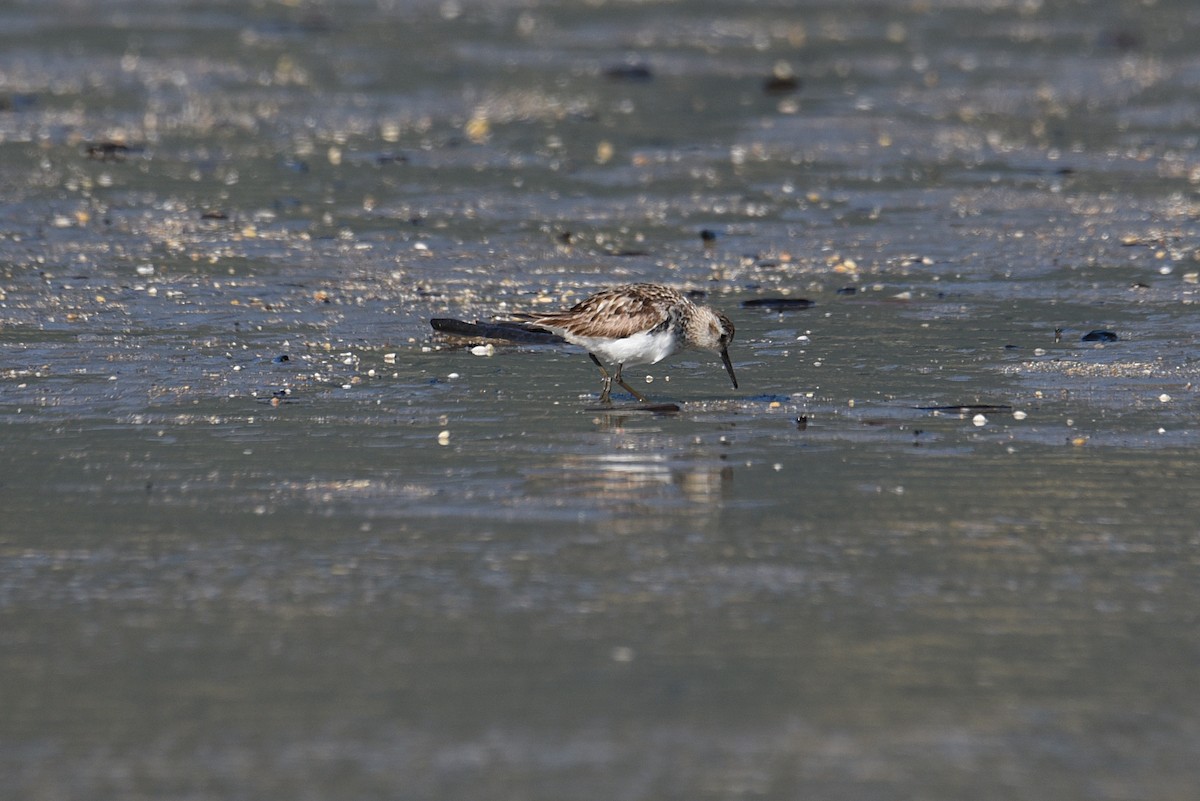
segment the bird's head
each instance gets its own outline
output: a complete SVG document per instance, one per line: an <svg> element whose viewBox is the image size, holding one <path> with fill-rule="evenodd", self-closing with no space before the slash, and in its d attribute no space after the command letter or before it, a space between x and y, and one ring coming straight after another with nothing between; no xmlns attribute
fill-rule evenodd
<svg viewBox="0 0 1200 801"><path fill-rule="evenodd" d="M728 347L734 336L735 328L730 319L719 311L701 307L704 313L698 315L691 337L695 347L719 353L735 389L739 386L728 353Z"/></svg>

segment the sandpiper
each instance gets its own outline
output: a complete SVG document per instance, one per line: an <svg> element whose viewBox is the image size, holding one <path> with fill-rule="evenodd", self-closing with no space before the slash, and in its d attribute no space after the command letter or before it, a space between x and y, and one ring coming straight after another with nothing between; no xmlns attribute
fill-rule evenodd
<svg viewBox="0 0 1200 801"><path fill-rule="evenodd" d="M526 325L547 330L587 350L590 358L599 368L603 376L600 403L609 404L612 383L619 385L640 402L647 403L647 398L623 381L622 370L626 364L654 364L682 349L700 349L719 353L735 390L738 386L727 348L734 335L734 325L725 315L706 306L694 303L676 289L657 284L638 283L614 287L594 294L567 310L544 314L533 313L517 315ZM611 374L599 357L616 366Z"/></svg>

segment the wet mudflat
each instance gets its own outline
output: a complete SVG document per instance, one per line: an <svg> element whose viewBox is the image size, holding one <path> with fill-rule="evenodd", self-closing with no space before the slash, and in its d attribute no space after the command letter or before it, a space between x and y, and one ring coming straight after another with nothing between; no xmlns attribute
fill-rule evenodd
<svg viewBox="0 0 1200 801"><path fill-rule="evenodd" d="M1197 786L1200 535L1197 318L1200 191L1197 10L1182 0L1149 4L927 3L892 9L868 4L396 4L212 6L124 1L86 12L55 2L0 10L0 623L0 772L11 792L28 799L227 798L918 798L1191 799ZM735 321L736 392L715 355L694 353L625 376L669 414L643 410L625 398L597 411L598 374L581 350L528 343L483 346L433 333L431 317L472 320L573 303L600 286L646 279L697 291Z"/></svg>

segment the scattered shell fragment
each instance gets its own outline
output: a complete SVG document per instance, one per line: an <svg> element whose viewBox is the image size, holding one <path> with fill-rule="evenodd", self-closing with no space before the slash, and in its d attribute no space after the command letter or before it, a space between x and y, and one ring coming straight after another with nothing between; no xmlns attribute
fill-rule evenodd
<svg viewBox="0 0 1200 801"><path fill-rule="evenodd" d="M617 646L612 649L611 656L612 661L620 663L628 663L633 661L635 657L635 653L633 649L627 646Z"/></svg>
<svg viewBox="0 0 1200 801"><path fill-rule="evenodd" d="M795 74L794 70L788 62L780 60L775 64L770 75L763 81L763 91L769 94L779 94L796 92L801 88L802 82Z"/></svg>
<svg viewBox="0 0 1200 801"><path fill-rule="evenodd" d="M481 144L487 141L490 135L490 124L488 119L482 111L478 111L467 123L464 128L464 132L469 140L473 143L477 144Z"/></svg>
<svg viewBox="0 0 1200 801"><path fill-rule="evenodd" d="M614 154L614 146L607 140L602 140L597 146L595 160L597 164L607 164L612 158Z"/></svg>

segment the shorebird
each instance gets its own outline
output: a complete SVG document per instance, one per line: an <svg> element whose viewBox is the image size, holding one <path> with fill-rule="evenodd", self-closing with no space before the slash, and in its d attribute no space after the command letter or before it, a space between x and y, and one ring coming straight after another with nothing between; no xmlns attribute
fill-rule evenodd
<svg viewBox="0 0 1200 801"><path fill-rule="evenodd" d="M734 335L734 325L725 315L706 306L694 303L676 289L657 284L637 283L613 287L594 294L569 309L545 314L531 313L515 315L526 326L547 330L584 349L602 373L601 404L611 403L610 392L614 382L644 404L648 399L622 379L624 365L654 364L682 349L708 350L719 354L736 390L738 385L727 349ZM600 357L616 367L611 374Z"/></svg>

